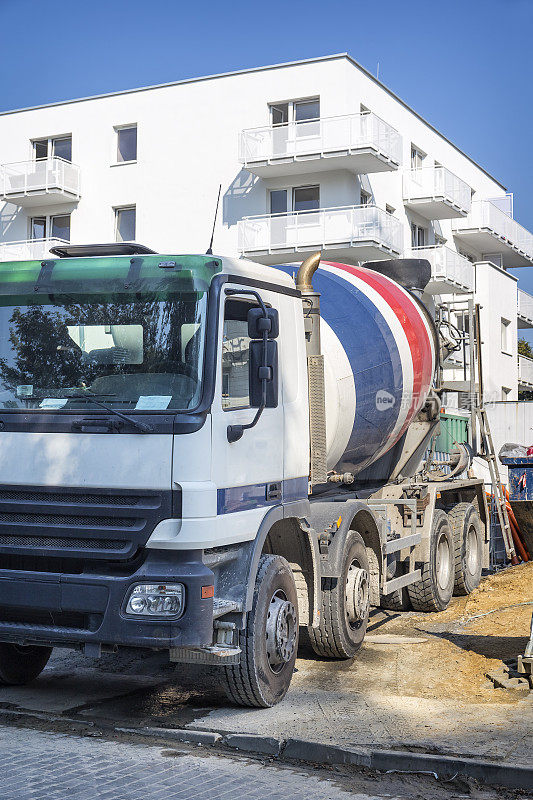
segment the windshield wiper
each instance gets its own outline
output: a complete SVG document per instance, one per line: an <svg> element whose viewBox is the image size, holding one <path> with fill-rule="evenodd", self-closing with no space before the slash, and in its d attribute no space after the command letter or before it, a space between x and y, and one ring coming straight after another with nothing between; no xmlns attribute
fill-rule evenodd
<svg viewBox="0 0 533 800"><path fill-rule="evenodd" d="M83 394L69 394L67 399L88 399L96 405L99 406L108 412L115 415L121 419L129 423L141 432L144 433L148 433L153 432L153 427L147 424L130 417L111 407L101 401L96 399L89 391Z"/></svg>

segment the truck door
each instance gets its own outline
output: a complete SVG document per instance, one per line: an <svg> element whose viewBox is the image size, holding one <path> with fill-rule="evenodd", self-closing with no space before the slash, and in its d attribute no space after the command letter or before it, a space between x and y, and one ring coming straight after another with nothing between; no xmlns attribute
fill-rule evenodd
<svg viewBox="0 0 533 800"><path fill-rule="evenodd" d="M247 316L250 308L258 306L254 296L240 295L224 295L221 300L216 391L212 411L212 479L217 487L217 515L232 515L232 520L228 519L228 524L244 525L242 539L251 538L244 530L252 530L267 508L281 501L283 474L283 435L282 370L278 366L278 404L276 408L265 408L255 426L244 430L242 437L236 442L228 443L227 428L231 425L248 424L254 419L257 409L250 407L249 384L249 342ZM265 305L277 308L277 293L261 290L260 295ZM278 358L281 366L282 345L280 336ZM239 515L239 523L234 516L239 512L247 512ZM244 287L234 286L242 291Z"/></svg>

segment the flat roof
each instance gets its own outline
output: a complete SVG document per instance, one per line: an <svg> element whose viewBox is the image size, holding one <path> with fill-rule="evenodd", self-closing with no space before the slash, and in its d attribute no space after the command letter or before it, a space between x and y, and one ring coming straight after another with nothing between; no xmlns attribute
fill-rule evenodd
<svg viewBox="0 0 533 800"><path fill-rule="evenodd" d="M507 191L506 187L470 156L462 150L391 90L350 55L347 52L293 61L202 76L142 87L111 92L44 104L5 111L0 111L0 116L25 112L99 99L176 86L258 72L278 69L344 58L363 73L416 117L473 164L492 180L496 182L503 190Z"/></svg>

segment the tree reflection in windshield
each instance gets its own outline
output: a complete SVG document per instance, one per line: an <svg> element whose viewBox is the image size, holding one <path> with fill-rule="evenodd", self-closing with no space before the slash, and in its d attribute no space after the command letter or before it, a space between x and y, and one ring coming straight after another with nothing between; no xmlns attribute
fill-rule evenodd
<svg viewBox="0 0 533 800"><path fill-rule="evenodd" d="M49 298L55 302L42 305L43 297L24 306L0 306L0 406L7 407L37 408L42 397L67 397L86 389L112 397L112 402L131 407L135 405L141 396L165 396L169 398L169 408L190 408L197 404L200 385L200 366L202 361L205 293L189 293L164 298L122 299L116 296L107 302L73 302L76 298ZM100 326L111 335L120 326L131 326L139 338L142 325L141 363L129 363L119 348L95 349L89 358L69 332L83 330L75 326ZM80 402L73 399L65 407L74 406Z"/></svg>

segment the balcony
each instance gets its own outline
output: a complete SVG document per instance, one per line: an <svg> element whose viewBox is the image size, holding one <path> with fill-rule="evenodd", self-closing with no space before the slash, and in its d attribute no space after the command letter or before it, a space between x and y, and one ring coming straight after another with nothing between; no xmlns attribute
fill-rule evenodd
<svg viewBox="0 0 533 800"><path fill-rule="evenodd" d="M518 385L520 390L528 390L533 389L533 359L519 354L518 359Z"/></svg>
<svg viewBox="0 0 533 800"><path fill-rule="evenodd" d="M80 170L78 166L57 156L50 158L6 164L0 166L0 200L26 208L47 206L77 202L80 198Z"/></svg>
<svg viewBox="0 0 533 800"><path fill-rule="evenodd" d="M533 327L533 296L522 290L518 289L518 310L517 314L518 318L517 323L517 327L520 329Z"/></svg>
<svg viewBox="0 0 533 800"><path fill-rule="evenodd" d="M49 256L50 248L61 245L68 244L65 240L58 238L41 239L1 242L0 243L0 262L15 261L40 260Z"/></svg>
<svg viewBox="0 0 533 800"><path fill-rule="evenodd" d="M441 166L428 167L430 168L413 169L406 172L403 177L403 197L405 206L427 218L436 220L458 218L466 216L471 209L471 188L462 180L447 169Z"/></svg>
<svg viewBox="0 0 533 800"><path fill-rule="evenodd" d="M452 222L452 229L455 236L471 246L482 254L484 260L491 260L489 255L496 254L501 255L503 267L510 267L528 266L533 264L533 235L517 222L489 200L473 201L471 210L466 218Z"/></svg>
<svg viewBox="0 0 533 800"><path fill-rule="evenodd" d="M403 251L403 230L401 222L395 217L374 205L329 208L281 214L246 217L238 222L239 249L241 254L263 264L276 264L285 262L289 255L308 251L323 250L323 259L344 260L355 262L380 259L385 256L397 256Z"/></svg>
<svg viewBox="0 0 533 800"><path fill-rule="evenodd" d="M245 169L260 177L269 178L338 169L344 169L363 174L395 170L401 162L402 142L400 133L370 111L364 113L318 119L245 130L241 132L239 144L239 158Z"/></svg>
<svg viewBox="0 0 533 800"><path fill-rule="evenodd" d="M474 266L469 260L453 250L443 245L435 245L426 247L416 247L411 249L412 257L426 259L431 263L432 279L425 289L430 294L462 294L472 292L474 288Z"/></svg>

